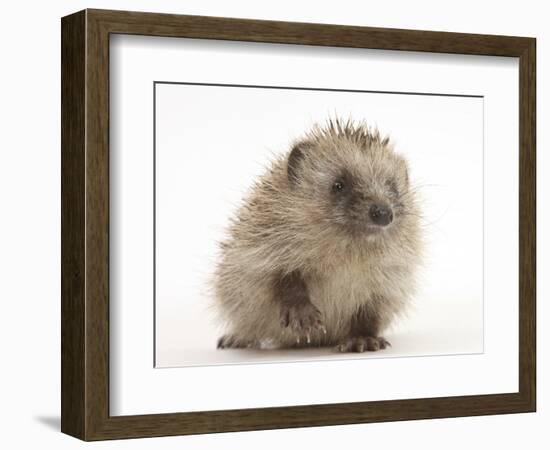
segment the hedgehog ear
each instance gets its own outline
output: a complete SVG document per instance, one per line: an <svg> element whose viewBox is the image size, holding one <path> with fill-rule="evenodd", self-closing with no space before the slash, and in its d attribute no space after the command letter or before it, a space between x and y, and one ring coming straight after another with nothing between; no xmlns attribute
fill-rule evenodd
<svg viewBox="0 0 550 450"><path fill-rule="evenodd" d="M403 166L403 179L404 183L407 188L409 187L409 169L408 164L405 163Z"/></svg>
<svg viewBox="0 0 550 450"><path fill-rule="evenodd" d="M288 178L291 184L297 184L300 178L300 171L303 160L308 150L313 147L312 143L308 141L300 141L294 145L288 157L287 164L287 172Z"/></svg>

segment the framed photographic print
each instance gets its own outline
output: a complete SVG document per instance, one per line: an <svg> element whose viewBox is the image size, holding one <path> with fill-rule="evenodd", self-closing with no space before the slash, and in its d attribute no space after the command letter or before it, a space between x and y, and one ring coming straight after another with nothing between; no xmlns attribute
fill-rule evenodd
<svg viewBox="0 0 550 450"><path fill-rule="evenodd" d="M536 406L535 267L535 38L528 38L98 10L87 10L62 18L62 431L85 440L93 440L432 418L534 411Z"/></svg>

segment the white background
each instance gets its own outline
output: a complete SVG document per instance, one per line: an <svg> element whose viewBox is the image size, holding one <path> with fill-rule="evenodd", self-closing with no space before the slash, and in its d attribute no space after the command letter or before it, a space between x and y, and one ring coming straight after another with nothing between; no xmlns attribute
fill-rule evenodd
<svg viewBox="0 0 550 450"><path fill-rule="evenodd" d="M369 357L440 355L483 352L483 183L484 99L476 97L391 94L163 84L156 84L156 368L220 363L347 358L351 356L335 354L330 348L295 351L216 350L216 341L222 331L216 318L210 285L219 241L223 239L228 220L254 180L265 171L273 155L287 153L293 140L299 137L315 123L323 124L332 115L365 119L390 136L397 149L409 162L412 186L418 190L422 216L421 225L425 247L424 265L418 276L419 290L407 315L394 323L383 335L393 344L386 351L360 356ZM517 72L516 65L510 60L501 61L504 71ZM131 158L136 156L136 147L131 144ZM518 227L510 227L514 238ZM512 87L518 80L511 76ZM142 239L130 245L140 245Z"/></svg>
<svg viewBox="0 0 550 450"><path fill-rule="evenodd" d="M50 448L80 448L86 445L59 433L59 265L60 261L59 118L59 17L84 7L96 7L257 18L485 33L526 35L538 37L538 174L550 171L548 156L542 150L550 144L547 131L540 125L549 122L550 91L544 81L550 74L549 32L544 2L524 1L519 8L517 2L490 1L482 3L471 1L448 3L420 1L414 3L403 1L372 5L342 0L336 5L332 2L302 2L280 1L276 3L205 1L89 1L22 2L5 7L0 18L4 61L1 74L3 143L1 171L3 220L1 226L2 271L1 296L5 306L1 330L3 356L1 397L3 401L1 420L3 424L2 443L9 448L41 447ZM313 445L317 448L333 448L343 442L392 448L405 445L409 447L462 449L466 447L543 448L547 445L550 395L543 379L548 378L548 330L538 326L539 410L537 414L482 417L258 432L98 443L93 446L104 448L278 448L286 446ZM548 202L549 182L539 175L538 247L539 299L544 300L550 294L548 282L541 275L548 272L548 211L540 206ZM539 325L549 320L548 308L542 300L538 303Z"/></svg>

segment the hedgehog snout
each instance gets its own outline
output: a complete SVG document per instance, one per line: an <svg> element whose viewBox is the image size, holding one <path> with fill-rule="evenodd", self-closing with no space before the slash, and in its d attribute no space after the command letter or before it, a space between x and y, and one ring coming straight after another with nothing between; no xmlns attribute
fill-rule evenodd
<svg viewBox="0 0 550 450"><path fill-rule="evenodd" d="M374 204L370 206L368 213L370 218L373 223L379 226L386 226L390 224L393 220L393 213L392 208L388 206L383 204Z"/></svg>

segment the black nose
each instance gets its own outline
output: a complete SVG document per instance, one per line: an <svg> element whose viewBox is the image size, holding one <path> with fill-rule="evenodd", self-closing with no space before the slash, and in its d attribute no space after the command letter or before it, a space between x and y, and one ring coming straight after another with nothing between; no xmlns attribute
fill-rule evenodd
<svg viewBox="0 0 550 450"><path fill-rule="evenodd" d="M385 226L391 223L393 219L393 212L388 206L378 205L374 204L369 209L369 215L371 219L376 225Z"/></svg>

